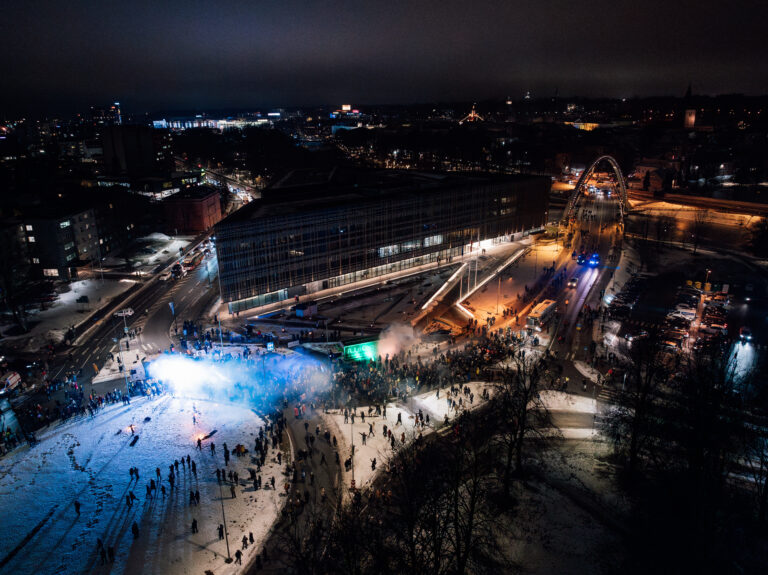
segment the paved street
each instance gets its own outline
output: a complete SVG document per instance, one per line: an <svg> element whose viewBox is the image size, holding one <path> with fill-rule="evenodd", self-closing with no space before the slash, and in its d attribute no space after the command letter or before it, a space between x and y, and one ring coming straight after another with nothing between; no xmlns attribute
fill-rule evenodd
<svg viewBox="0 0 768 575"><path fill-rule="evenodd" d="M203 260L200 266L181 279L164 281L153 277L143 291L125 305L134 310L134 315L126 317L124 326L123 318L107 316L80 338L81 342L71 349L71 360L67 354L60 354L54 362L51 371L53 378L70 371L83 370L78 379L88 393L102 394L114 389L125 387L114 380L92 385L90 380L95 376L94 363L100 370L109 359L110 353L118 354L117 338L122 338L125 325L131 330L141 330L137 337L126 342L124 337L121 342L124 360L129 366L143 358L169 349L174 322L169 302L173 301L178 325L182 325L184 319L198 319L205 309L213 303L218 294L216 286L216 264L215 255ZM63 390L52 395L52 400L63 398Z"/></svg>

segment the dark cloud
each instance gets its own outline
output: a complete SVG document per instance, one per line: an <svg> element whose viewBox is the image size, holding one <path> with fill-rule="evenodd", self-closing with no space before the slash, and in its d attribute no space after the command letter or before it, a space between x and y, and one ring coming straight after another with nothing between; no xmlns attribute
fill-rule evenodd
<svg viewBox="0 0 768 575"><path fill-rule="evenodd" d="M30 1L6 4L0 24L0 70L4 84L0 96L0 115L39 110L64 112L118 99L131 111L188 107L253 107L273 105L305 105L345 101L377 103L520 95L524 92L620 96L682 92L690 80L701 93L741 92L760 93L768 92L767 47L761 29L766 13L765 3L704 0L697 2L590 0L484 1L480 0L336 1L289 0L256 2L168 0L162 2Z"/></svg>

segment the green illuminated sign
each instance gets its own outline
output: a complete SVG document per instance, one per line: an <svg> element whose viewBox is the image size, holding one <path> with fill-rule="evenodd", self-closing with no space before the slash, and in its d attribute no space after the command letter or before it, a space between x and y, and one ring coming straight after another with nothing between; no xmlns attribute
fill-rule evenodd
<svg viewBox="0 0 768 575"><path fill-rule="evenodd" d="M375 360L377 356L377 342L373 341L346 346L344 348L344 358L355 361L368 361L373 359Z"/></svg>

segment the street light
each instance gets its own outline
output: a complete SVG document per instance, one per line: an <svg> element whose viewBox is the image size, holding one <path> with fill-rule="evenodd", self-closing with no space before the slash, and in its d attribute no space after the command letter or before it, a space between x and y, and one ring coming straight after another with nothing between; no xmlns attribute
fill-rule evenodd
<svg viewBox="0 0 768 575"><path fill-rule="evenodd" d="M122 338L113 339L118 345L120 359L123 367L126 387L126 393L130 396L130 392L128 378L128 368L123 356L122 349ZM124 321L124 335L126 338L126 345L128 349L128 346L127 336L128 337L127 317L134 315L134 310L131 308L125 308L114 313L114 317L122 317Z"/></svg>
<svg viewBox="0 0 768 575"><path fill-rule="evenodd" d="M219 481L220 495L220 499L222 510L222 514L224 531L227 553L227 558L225 559L225 563L230 563L233 561L230 554L230 550L228 540L228 535L227 524L225 515L225 511L223 501L223 494L221 486L221 481Z"/></svg>
<svg viewBox="0 0 768 575"><path fill-rule="evenodd" d="M113 338L113 341L117 343L118 347L119 358L122 365L124 376L126 388L126 393L130 396L130 392L128 379L127 366L124 359L122 351L121 339L117 338Z"/></svg>

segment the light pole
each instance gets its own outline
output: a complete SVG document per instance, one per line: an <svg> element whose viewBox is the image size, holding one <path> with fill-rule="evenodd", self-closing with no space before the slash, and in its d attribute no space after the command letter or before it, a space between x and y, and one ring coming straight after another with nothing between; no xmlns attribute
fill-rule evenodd
<svg viewBox="0 0 768 575"><path fill-rule="evenodd" d="M130 391L129 386L127 368L122 351L122 346L120 338L112 338L117 343L118 347L118 351L120 360L122 364L123 371L126 388L126 394L130 395Z"/></svg>
<svg viewBox="0 0 768 575"><path fill-rule="evenodd" d="M128 336L127 317L134 314L133 308L123 308L114 314L114 316L123 318L124 322L124 335L126 339L126 346L128 349ZM123 366L126 389L126 393L130 396L129 384L127 374L128 368L122 353L122 343L121 345L122 338L118 338L114 340L118 345L120 358Z"/></svg>
<svg viewBox="0 0 768 575"><path fill-rule="evenodd" d="M499 301L500 297L501 279L501 274L499 274L498 281L497 299L496 310L496 314L498 317L499 311Z"/></svg>
<svg viewBox="0 0 768 575"><path fill-rule="evenodd" d="M220 499L222 511L223 524L227 553L227 558L225 559L225 563L230 563L233 561L230 554L230 550L228 540L228 535L227 524L225 515L225 511L223 501L223 494L221 486L221 482L219 482L220 494Z"/></svg>
<svg viewBox="0 0 768 575"><path fill-rule="evenodd" d="M351 483L351 487L355 486L354 469L355 454L354 433L353 423L354 419L354 414L350 418L351 447L351 476L352 474Z"/></svg>

